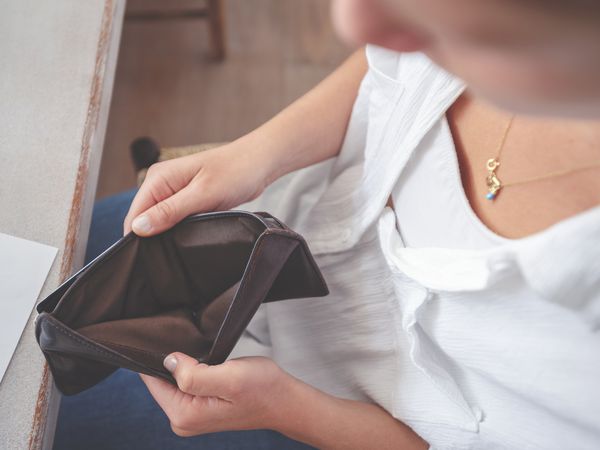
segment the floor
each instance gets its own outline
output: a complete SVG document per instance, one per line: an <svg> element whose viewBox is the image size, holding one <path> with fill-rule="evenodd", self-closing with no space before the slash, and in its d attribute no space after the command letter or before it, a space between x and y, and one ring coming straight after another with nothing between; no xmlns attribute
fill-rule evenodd
<svg viewBox="0 0 600 450"><path fill-rule="evenodd" d="M164 147L231 140L256 127L309 89L330 72L350 53L336 38L330 24L329 2L322 0L224 0L228 54L223 62L211 61L209 57L208 31L204 20L174 20L143 22L125 21L97 194L101 198L135 186L135 176L129 153L129 143L138 136L152 136ZM160 0L129 0L128 11L138 11L162 6ZM189 0L177 0L179 4L194 3Z"/></svg>

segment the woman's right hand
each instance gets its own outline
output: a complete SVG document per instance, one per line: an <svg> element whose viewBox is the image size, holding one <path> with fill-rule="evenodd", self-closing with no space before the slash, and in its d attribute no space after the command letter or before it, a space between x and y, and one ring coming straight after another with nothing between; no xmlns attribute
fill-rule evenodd
<svg viewBox="0 0 600 450"><path fill-rule="evenodd" d="M149 168L145 180L134 199L124 222L124 233L132 231L141 236L150 236L168 229L187 216L194 213L231 209L260 195L271 180L269 165L264 155L259 154L260 149L250 148L239 141L231 143L195 154L154 164Z"/></svg>
<svg viewBox="0 0 600 450"><path fill-rule="evenodd" d="M335 156L339 153L360 83L368 69L364 49L359 49L335 71L312 90L260 127L230 144L189 156L159 163L151 166L144 182L134 200L124 223L124 230L127 234L131 229L140 236L150 236L168 229L187 216L194 213L230 209L255 198L274 180L290 172L316 163Z"/></svg>

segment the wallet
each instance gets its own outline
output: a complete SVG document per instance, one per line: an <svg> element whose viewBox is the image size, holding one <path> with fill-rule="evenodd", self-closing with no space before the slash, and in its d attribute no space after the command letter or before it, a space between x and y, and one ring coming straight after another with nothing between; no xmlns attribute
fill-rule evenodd
<svg viewBox="0 0 600 450"><path fill-rule="evenodd" d="M176 382L163 365L163 360L171 351L183 352L206 364L218 364L225 361L261 303L288 299L326 296L328 288L304 239L271 215L262 212L227 211L192 215L166 231L153 237L140 237L130 232L70 278L37 306L36 339L45 356L58 389L65 395L76 394L95 385L120 367Z"/></svg>

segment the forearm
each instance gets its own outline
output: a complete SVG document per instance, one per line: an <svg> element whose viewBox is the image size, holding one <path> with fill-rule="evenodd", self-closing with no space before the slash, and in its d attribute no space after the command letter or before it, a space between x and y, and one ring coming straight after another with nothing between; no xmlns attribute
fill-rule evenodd
<svg viewBox="0 0 600 450"><path fill-rule="evenodd" d="M279 431L294 439L304 442L323 450L333 449L358 450L369 448L376 448L380 450L391 449L397 450L428 449L428 444L406 425L394 418L383 409L375 405L337 398L324 393L296 379L291 379L289 390L289 402L286 398L286 408L280 415L281 419L277 426Z"/></svg>
<svg viewBox="0 0 600 450"><path fill-rule="evenodd" d="M289 172L311 165L337 155L341 147L360 83L366 72L367 66L364 49L360 49L344 62L341 66L314 88L270 120L252 132L239 139L245 148L255 148L258 156L265 164L271 165L271 172L270 182Z"/></svg>

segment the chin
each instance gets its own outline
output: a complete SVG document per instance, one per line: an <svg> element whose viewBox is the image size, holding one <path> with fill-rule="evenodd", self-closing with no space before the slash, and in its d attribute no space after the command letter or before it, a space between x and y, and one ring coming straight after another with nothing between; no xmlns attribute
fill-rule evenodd
<svg viewBox="0 0 600 450"><path fill-rule="evenodd" d="M365 39L369 34L365 28L364 24L360 19L360 15L358 10L358 6L355 1L347 0L333 0L331 4L331 15L334 28L337 34L342 41L351 46L356 46L366 43Z"/></svg>

